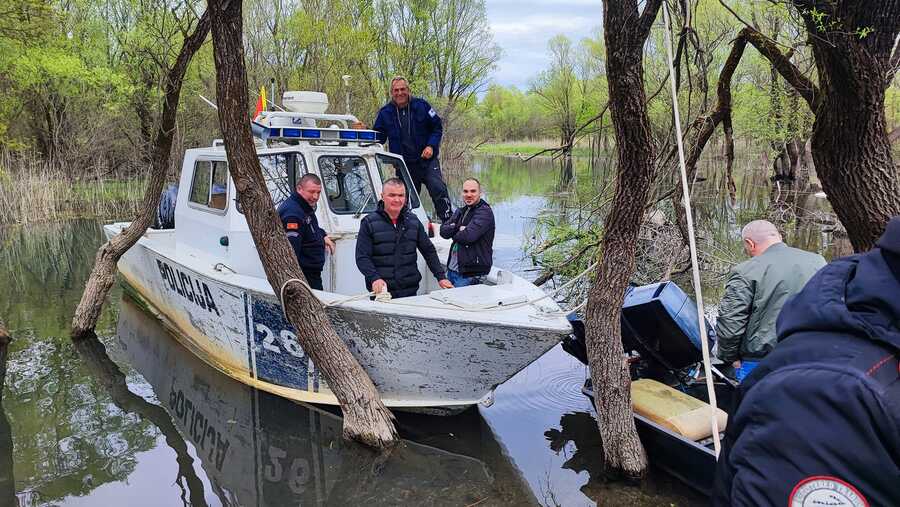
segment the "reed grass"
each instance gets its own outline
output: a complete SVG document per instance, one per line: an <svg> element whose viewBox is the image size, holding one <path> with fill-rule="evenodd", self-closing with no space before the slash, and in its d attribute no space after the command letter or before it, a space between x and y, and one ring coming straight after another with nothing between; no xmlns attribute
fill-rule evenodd
<svg viewBox="0 0 900 507"><path fill-rule="evenodd" d="M75 179L61 165L34 154L15 154L8 152L0 152L0 225L17 224L28 224L75 218L130 219L139 207L147 178L118 179L107 175L109 170L100 164L78 172L83 175Z"/></svg>

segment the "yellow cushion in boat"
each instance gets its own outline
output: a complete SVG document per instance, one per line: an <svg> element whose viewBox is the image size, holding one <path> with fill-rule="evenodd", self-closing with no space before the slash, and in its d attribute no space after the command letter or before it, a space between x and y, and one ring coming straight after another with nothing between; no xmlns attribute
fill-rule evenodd
<svg viewBox="0 0 900 507"><path fill-rule="evenodd" d="M641 379L631 383L631 393L634 411L638 414L691 440L698 441L712 436L710 412L711 406L707 403L692 397L665 384L649 379ZM716 414L720 432L725 429L727 421L727 414L720 409L716 408Z"/></svg>

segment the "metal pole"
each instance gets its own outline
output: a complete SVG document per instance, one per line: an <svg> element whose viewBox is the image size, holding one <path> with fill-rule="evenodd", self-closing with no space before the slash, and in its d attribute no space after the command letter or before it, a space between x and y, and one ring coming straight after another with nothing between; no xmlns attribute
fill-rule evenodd
<svg viewBox="0 0 900 507"><path fill-rule="evenodd" d="M351 75L344 74L342 77L345 88L345 98L346 114L351 114L350 99L350 83Z"/></svg>

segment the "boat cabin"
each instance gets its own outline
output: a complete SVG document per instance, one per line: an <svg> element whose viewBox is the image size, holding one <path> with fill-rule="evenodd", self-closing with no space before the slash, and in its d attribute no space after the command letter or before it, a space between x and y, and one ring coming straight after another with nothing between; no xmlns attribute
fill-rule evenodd
<svg viewBox="0 0 900 507"><path fill-rule="evenodd" d="M366 292L364 280L355 263L356 239L362 217L376 210L382 189L382 181L399 176L407 185L407 205L427 229L429 221L401 157L387 152L379 142L375 131L348 128L358 120L352 115L324 114L328 99L325 94L310 92L287 92L283 103L290 111L261 113L253 123L260 165L270 194L276 208L294 192L295 184L304 174L311 173L321 177L323 187L316 213L319 224L335 242L336 254L327 256L322 278L325 291L353 295ZM173 239L179 250L185 249L193 255L211 257L218 269L265 280L265 275L245 218L238 202L235 187L230 177L223 143L217 139L212 146L186 150L175 208L175 233ZM419 269L424 274L419 293L426 293L439 287L419 255ZM435 244L442 261L446 260L449 242L435 237Z"/></svg>

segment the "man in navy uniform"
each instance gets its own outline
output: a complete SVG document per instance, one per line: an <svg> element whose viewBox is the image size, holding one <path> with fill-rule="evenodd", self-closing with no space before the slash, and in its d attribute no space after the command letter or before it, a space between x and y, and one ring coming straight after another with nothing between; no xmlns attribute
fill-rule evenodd
<svg viewBox="0 0 900 507"><path fill-rule="evenodd" d="M361 220L356 248L356 262L359 270L364 276L367 289L376 293L387 290L393 298L416 296L422 276L417 267L417 250L422 253L428 267L438 281L441 288L453 288L452 284L446 277L435 248L418 218L406 208L406 189L401 179L391 178L383 183L382 198L375 212L369 214Z"/></svg>
<svg viewBox="0 0 900 507"><path fill-rule="evenodd" d="M443 180L439 164L439 149L443 131L441 119L427 101L417 97L411 97L407 79L398 76L392 80L390 92L392 100L380 109L372 128L377 131L379 141L383 143L387 141L391 152L402 156L408 169L417 193L421 193L422 182L426 186L433 202L437 216L442 222L448 220L452 211L446 184Z"/></svg>
<svg viewBox="0 0 900 507"><path fill-rule="evenodd" d="M739 386L733 415L729 418L724 447L719 458L712 504L719 506L808 505L873 506L900 505L900 372L898 368L900 345L900 215L893 218L873 250L834 261L817 272L797 295L784 305L777 322L778 344Z"/></svg>
<svg viewBox="0 0 900 507"><path fill-rule="evenodd" d="M283 223L286 234L309 286L314 289L323 290L323 285L321 275L325 260L325 249L333 255L335 246L333 242L318 224L315 211L322 187L320 178L313 174L304 174L297 183L296 192L279 206L278 213Z"/></svg>

